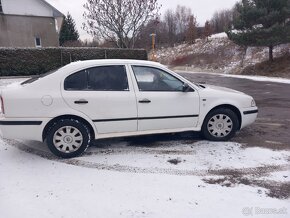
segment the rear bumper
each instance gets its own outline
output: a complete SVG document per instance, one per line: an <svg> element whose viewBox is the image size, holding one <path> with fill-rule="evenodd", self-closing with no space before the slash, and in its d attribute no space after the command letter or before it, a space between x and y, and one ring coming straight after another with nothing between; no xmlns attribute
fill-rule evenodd
<svg viewBox="0 0 290 218"><path fill-rule="evenodd" d="M251 108L247 108L242 111L242 118L241 129L245 128L245 127L250 125L255 122L256 119L258 114L258 109L257 107L253 107Z"/></svg>
<svg viewBox="0 0 290 218"><path fill-rule="evenodd" d="M49 120L43 119L21 119L18 118L16 119L0 118L0 134L3 138L10 139L16 139L31 140L42 141L42 133L45 126L48 121Z"/></svg>

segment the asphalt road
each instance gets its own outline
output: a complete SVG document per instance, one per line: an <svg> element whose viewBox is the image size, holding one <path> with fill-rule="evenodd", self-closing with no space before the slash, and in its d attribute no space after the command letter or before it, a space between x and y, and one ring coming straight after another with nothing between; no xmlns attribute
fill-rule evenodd
<svg viewBox="0 0 290 218"><path fill-rule="evenodd" d="M252 125L240 131L232 141L243 143L247 146L253 146L266 147L274 149L283 149L290 150L290 127L289 129L290 121L290 84L286 84L269 82L263 82L237 78L225 77L218 75L199 73L194 73L178 72L184 77L193 82L200 82L230 88L241 91L254 97L259 108L258 120Z"/></svg>

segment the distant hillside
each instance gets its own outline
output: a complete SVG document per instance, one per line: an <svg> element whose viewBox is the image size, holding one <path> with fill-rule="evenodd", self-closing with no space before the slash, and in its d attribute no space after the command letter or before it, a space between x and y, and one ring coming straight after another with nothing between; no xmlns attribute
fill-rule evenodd
<svg viewBox="0 0 290 218"><path fill-rule="evenodd" d="M208 41L199 39L193 45L183 44L174 47L157 49L157 58L159 62L174 67L182 68L186 67L195 70L201 70L231 73L251 72L249 67L252 66L252 73L254 73L253 68L254 65L264 62L268 60L268 48L260 47L253 47L245 48L238 46L229 40L224 32L212 36ZM274 57L277 58L290 54L290 44L277 46L274 50ZM243 71L246 67L247 71ZM290 77L290 72L287 71ZM276 73L273 71L272 75Z"/></svg>

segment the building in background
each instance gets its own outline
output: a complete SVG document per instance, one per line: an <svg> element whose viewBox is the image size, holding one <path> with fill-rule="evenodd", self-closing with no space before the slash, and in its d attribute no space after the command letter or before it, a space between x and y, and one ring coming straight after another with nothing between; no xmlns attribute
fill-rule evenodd
<svg viewBox="0 0 290 218"><path fill-rule="evenodd" d="M44 0L0 0L0 47L55 47L59 46L59 32L63 21L64 15Z"/></svg>

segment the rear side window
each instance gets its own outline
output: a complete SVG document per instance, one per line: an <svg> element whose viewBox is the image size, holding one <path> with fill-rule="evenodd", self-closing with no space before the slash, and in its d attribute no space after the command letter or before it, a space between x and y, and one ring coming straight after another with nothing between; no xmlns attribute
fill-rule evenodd
<svg viewBox="0 0 290 218"><path fill-rule="evenodd" d="M70 91L79 91L83 90L98 91L129 91L127 75L126 73L125 66L121 66L117 65L118 66L103 66L91 68L87 69L71 75L66 78L64 84L64 89Z"/></svg>
<svg viewBox="0 0 290 218"><path fill-rule="evenodd" d="M66 78L64 84L64 89L67 90L76 91L83 90L87 90L87 83L88 85L87 78L87 72L84 70L77 73L71 75Z"/></svg>
<svg viewBox="0 0 290 218"><path fill-rule="evenodd" d="M102 66L104 67L100 67L92 68L88 69L88 87L90 90L101 91L124 91L129 90L128 85L128 81L125 66Z"/></svg>

